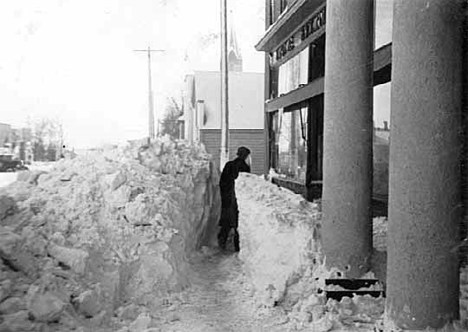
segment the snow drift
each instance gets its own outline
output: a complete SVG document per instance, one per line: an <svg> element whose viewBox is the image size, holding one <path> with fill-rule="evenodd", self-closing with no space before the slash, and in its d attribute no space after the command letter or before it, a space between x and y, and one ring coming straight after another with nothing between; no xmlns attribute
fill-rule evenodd
<svg viewBox="0 0 468 332"><path fill-rule="evenodd" d="M244 263L245 269L251 281L260 305L266 307L280 307L287 312L296 329L311 327L314 332L327 331L333 328L335 319L333 310L327 303L324 292L326 278L337 271L327 271L322 264L320 249L320 216L318 204L308 202L301 196L266 181L259 177L248 174L241 174L236 184L236 190L240 211L239 230L241 245L239 257Z"/></svg>
<svg viewBox="0 0 468 332"><path fill-rule="evenodd" d="M320 243L320 204L308 202L300 196L251 174L241 174L236 183L236 190L240 212L239 229L241 248L239 258L243 261L246 272L252 284L261 307L278 307L286 312L294 328L310 330L316 332L330 331L336 329L366 330L371 332L375 327L382 328L385 302L384 297L374 298L369 295L363 296L345 297L339 302L325 297L325 290L330 287L325 285L325 279L341 277L338 270L327 270L322 263ZM374 218L374 238L373 271L364 276L384 281L386 272L386 242L387 218ZM468 268L461 270L460 284L461 294L461 320L468 320ZM384 285L375 285L380 289ZM338 285L332 290L339 290Z"/></svg>
<svg viewBox="0 0 468 332"><path fill-rule="evenodd" d="M86 325L97 326L106 322L117 313L119 307L130 304L146 304L152 301L163 301L168 292L180 290L188 286L188 254L203 245L213 244L219 213L218 173L203 148L169 140L161 140L150 143L135 142L126 146L96 152L69 160L62 160L49 172L26 172L20 174L18 181L0 190L0 331L37 330L40 324L67 326Z"/></svg>

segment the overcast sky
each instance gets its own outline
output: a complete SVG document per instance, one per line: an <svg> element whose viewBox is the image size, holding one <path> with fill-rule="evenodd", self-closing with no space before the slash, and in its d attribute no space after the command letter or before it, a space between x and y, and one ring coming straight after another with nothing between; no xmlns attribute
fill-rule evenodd
<svg viewBox="0 0 468 332"><path fill-rule="evenodd" d="M17 127L25 125L28 116L35 118L44 116L57 118L63 122L68 145L80 148L147 136L147 57L142 53L136 53L131 50L150 47L167 50L164 54L155 55L152 63L157 117L162 115L167 96L180 96L181 84L185 74L195 70L219 70L219 0L3 0L0 6L0 38L2 42L0 56L0 122L9 123ZM228 0L244 61L244 71L263 72L263 54L255 51L254 46L264 33L264 0ZM389 42L391 38L391 0L378 0L376 46ZM379 117L385 118L389 87L381 87L376 93Z"/></svg>

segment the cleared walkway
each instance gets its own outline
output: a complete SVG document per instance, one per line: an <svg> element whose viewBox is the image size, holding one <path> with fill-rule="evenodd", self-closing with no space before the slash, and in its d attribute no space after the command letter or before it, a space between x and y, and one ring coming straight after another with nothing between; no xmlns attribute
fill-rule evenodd
<svg viewBox="0 0 468 332"><path fill-rule="evenodd" d="M180 294L178 300L158 312L157 316L161 324L159 328L163 331L192 332L220 332L241 331L245 332L280 331L286 331L284 323L288 322L280 311L274 311L262 317L257 316L251 290L243 273L242 264L235 254L228 254L215 251L194 260L193 265L192 287Z"/></svg>

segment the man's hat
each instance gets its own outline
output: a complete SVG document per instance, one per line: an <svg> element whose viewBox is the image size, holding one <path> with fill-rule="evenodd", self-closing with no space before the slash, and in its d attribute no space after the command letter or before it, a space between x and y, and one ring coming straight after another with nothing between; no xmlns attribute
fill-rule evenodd
<svg viewBox="0 0 468 332"><path fill-rule="evenodd" d="M251 152L247 147L242 146L238 148L237 152L237 156L245 160Z"/></svg>

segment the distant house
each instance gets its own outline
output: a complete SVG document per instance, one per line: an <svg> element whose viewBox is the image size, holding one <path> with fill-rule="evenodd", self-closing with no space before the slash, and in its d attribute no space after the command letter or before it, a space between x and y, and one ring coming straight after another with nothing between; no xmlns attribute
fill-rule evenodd
<svg viewBox="0 0 468 332"><path fill-rule="evenodd" d="M229 131L230 137L229 141L230 159L235 157L237 147L246 145L252 152L252 172L256 174L263 174L263 167L265 155L263 107L264 99L264 75L260 73L229 72ZM185 80L186 84L185 113L183 117L184 137L190 141L199 141L203 143L208 151L213 157L218 167L219 162L221 143L221 119L220 72L196 71L194 75L187 75Z"/></svg>
<svg viewBox="0 0 468 332"><path fill-rule="evenodd" d="M11 133L12 135L12 130L11 125L2 123L0 123L0 147L4 147L6 143L10 143Z"/></svg>
<svg viewBox="0 0 468 332"><path fill-rule="evenodd" d="M263 168L265 157L264 124L264 73L243 72L243 64L241 52L238 45L234 28L231 23L229 37L228 63L229 75L228 83L229 117L229 147L230 159L234 159L238 146L247 146L252 152L252 173L263 174ZM185 79L184 104L184 114L179 120L179 125L184 138L190 141L200 141L205 145L207 152L212 155L217 166L219 169L221 141L221 73L216 71L196 71L191 75L187 75Z"/></svg>

